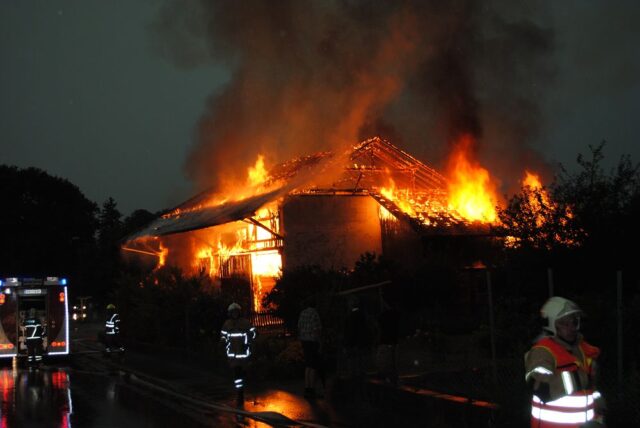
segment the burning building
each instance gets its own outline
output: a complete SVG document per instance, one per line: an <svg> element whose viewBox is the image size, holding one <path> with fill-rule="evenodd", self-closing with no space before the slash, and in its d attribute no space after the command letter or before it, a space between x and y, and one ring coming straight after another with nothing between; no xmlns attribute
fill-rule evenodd
<svg viewBox="0 0 640 428"><path fill-rule="evenodd" d="M331 268L352 267L364 251L382 254L409 266L427 257L439 257L438 243L488 234L490 225L498 221L499 188L510 191L521 166L539 168L546 163L530 147L539 130L537 105L542 77L553 75L547 56L553 50L553 32L537 21L530 8L484 7L480 1L464 1L445 7L438 2L280 2L266 6L259 2L250 7L233 2L168 1L153 26L159 48L175 65L190 67L212 62L230 65L229 81L211 96L195 130L195 143L185 163L190 179L200 187L213 186L217 191L206 191L168 211L130 238L123 247L128 255L137 255L156 266L167 264L208 276L225 288L246 285L256 310L281 271L310 264ZM226 183L262 151L279 160L314 152L267 169L261 156L250 170L247 182L235 187ZM378 133L396 137L443 169L437 171L382 138L372 138L345 149L344 145ZM481 159L495 175L508 180L498 183L480 164Z"/></svg>
<svg viewBox="0 0 640 428"><path fill-rule="evenodd" d="M489 222L461 214L450 202L452 192L447 179L438 172L387 141L376 137L366 140L342 153L322 152L288 161L266 171L262 157L249 170L247 184L223 196L206 191L164 213L141 230L129 237L122 249L129 255L137 255L152 262L156 266L167 264L178 266L185 271L208 276L222 287L233 287L245 289L255 311L260 311L262 299L272 288L283 270L306 265L316 265L330 269L351 268L364 252L388 255L408 266L422 258L421 242L426 238L487 235Z"/></svg>

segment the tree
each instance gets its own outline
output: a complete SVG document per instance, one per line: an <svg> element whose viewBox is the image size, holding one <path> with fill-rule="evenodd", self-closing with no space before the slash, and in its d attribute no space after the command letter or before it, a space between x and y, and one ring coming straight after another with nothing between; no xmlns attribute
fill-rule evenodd
<svg viewBox="0 0 640 428"><path fill-rule="evenodd" d="M113 289L115 283L121 271L120 254L120 243L123 233L123 225L121 219L122 215L117 208L117 204L113 198L109 197L103 204L99 214L98 240L99 262L96 266L96 271L98 275L98 279L92 288L97 301L101 303Z"/></svg>
<svg viewBox="0 0 640 428"><path fill-rule="evenodd" d="M625 250L637 245L640 234L638 219L640 215L640 164L633 164L629 156L622 156L617 165L607 174L602 166L605 142L596 147L589 146L591 157L586 157L580 154L576 160L581 169L574 173L568 173L563 167L554 194L558 200L571 205L577 225L587 233L581 249L583 260L618 267L635 263L633 252Z"/></svg>
<svg viewBox="0 0 640 428"><path fill-rule="evenodd" d="M156 215L146 210L142 209L134 210L128 217L126 217L122 225L123 236L125 237L138 230L150 223L156 216Z"/></svg>
<svg viewBox="0 0 640 428"><path fill-rule="evenodd" d="M0 165L0 193L3 199L0 220L2 231L0 235L0 271L7 274L22 275L71 275L82 277L89 273L84 270L85 258L90 257L95 244L94 237L97 223L95 216L97 209L95 203L87 199L77 187L65 179L52 176L37 168L20 169L14 166Z"/></svg>
<svg viewBox="0 0 640 428"><path fill-rule="evenodd" d="M583 230L578 226L570 203L554 201L545 187L535 188L526 185L521 188L521 192L510 199L506 208L498 210L500 224L493 229L500 235L505 237L507 246L527 251L550 251L560 248L580 246L584 238Z"/></svg>
<svg viewBox="0 0 640 428"><path fill-rule="evenodd" d="M577 155L577 163L580 168L575 172L569 173L562 165L556 180L549 189L524 186L519 194L513 196L505 209L499 210L499 216L502 223L494 229L508 240L514 252L532 261L541 258L560 262L559 253L565 256L563 263L580 263L584 265L603 265L619 267L633 262L631 254L623 249L638 242L640 238L637 218L640 214L640 165L632 163L629 156L623 156L615 168L608 173L602 167L605 143L595 147L589 146L590 156Z"/></svg>
<svg viewBox="0 0 640 428"><path fill-rule="evenodd" d="M121 238L123 228L123 224L121 220L122 215L117 208L117 204L113 198L109 197L103 204L99 214L98 241L101 249L108 251L113 250L113 247L119 247L118 243Z"/></svg>

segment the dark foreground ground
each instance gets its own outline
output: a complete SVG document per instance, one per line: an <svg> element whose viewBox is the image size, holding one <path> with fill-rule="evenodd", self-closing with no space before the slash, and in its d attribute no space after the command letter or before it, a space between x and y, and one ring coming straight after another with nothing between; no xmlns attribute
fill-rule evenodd
<svg viewBox="0 0 640 428"><path fill-rule="evenodd" d="M360 382L347 381L338 368L329 378L321 398L310 400L303 398L302 374L258 381L249 378L244 409L236 409L233 388L225 368L174 353L162 353L147 347L129 347L123 359L104 356L102 345L97 339L101 326L97 324L80 324L73 330L72 355L65 360L49 360L38 370L28 370L18 361L0 368L0 389L2 404L0 411L0 427L157 427L178 426L182 428L247 426L256 427L278 426L351 427L514 427L528 425L528 400L525 390L508 386L518 384L520 365L502 361L494 374L485 363L472 365L452 357L434 360L433 356L416 351L402 352L399 362L402 377L396 386L370 375Z"/></svg>

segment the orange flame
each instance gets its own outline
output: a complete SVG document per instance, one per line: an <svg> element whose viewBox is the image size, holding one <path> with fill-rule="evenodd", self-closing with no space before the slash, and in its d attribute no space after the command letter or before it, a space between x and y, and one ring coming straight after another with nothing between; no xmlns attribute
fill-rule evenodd
<svg viewBox="0 0 640 428"><path fill-rule="evenodd" d="M528 202L535 213L535 222L538 227L542 226L546 221L542 210L546 207L551 207L555 209L551 202L547 192L543 188L540 178L537 174L525 170L525 176L522 182L522 188L528 188L536 193L528 193ZM539 200L535 195L539 195Z"/></svg>
<svg viewBox="0 0 640 428"><path fill-rule="evenodd" d="M522 184L523 186L527 186L535 190L537 189L541 189L542 187L542 183L538 174L525 170L525 176L523 180L522 179Z"/></svg>
<svg viewBox="0 0 640 428"><path fill-rule="evenodd" d="M158 258L158 263L157 261L156 269L158 269L164 266L169 252L169 249L163 245L162 241L159 241L159 252L156 254Z"/></svg>
<svg viewBox="0 0 640 428"><path fill-rule="evenodd" d="M525 177L522 182L522 187L529 187L530 189L539 193L541 200L543 206L552 206L551 200L546 190L544 190L541 180L538 174L525 170ZM533 208L539 210L542 208L539 201L531 194L529 197L529 202Z"/></svg>
<svg viewBox="0 0 640 428"><path fill-rule="evenodd" d="M400 191L397 189L395 183L393 179L389 178L389 188L380 188L380 194L392 201L397 205L400 210L409 215L415 217L416 213L409 200L409 194L408 190ZM389 212L389 216L394 217L390 214Z"/></svg>
<svg viewBox="0 0 640 428"><path fill-rule="evenodd" d="M202 248L196 252L195 260L193 264L195 268L201 269L202 273L206 273L209 277L213 277L216 272L216 266L214 260L214 255L212 247L206 247Z"/></svg>
<svg viewBox="0 0 640 428"><path fill-rule="evenodd" d="M259 186L265 183L268 177L268 173L265 167L264 160L264 156L260 154L254 166L248 168L248 177L247 182L249 186L255 187Z"/></svg>
<svg viewBox="0 0 640 428"><path fill-rule="evenodd" d="M215 278L234 273L239 266L244 266L243 262L239 264L231 263L233 257L244 257L249 256L250 264L248 269L241 273L250 273L253 296L253 304L255 312L262 310L262 299L274 286L276 278L280 276L282 268L282 258L278 249L282 244L279 229L278 208L276 202L261 209L252 218L253 222L239 221L213 227L196 233L201 234L197 240L205 244L193 247L190 259L190 265L196 272Z"/></svg>
<svg viewBox="0 0 640 428"><path fill-rule="evenodd" d="M223 242L219 241L218 244L218 249L217 253L220 257L221 261L226 262L231 256L239 254L243 252L242 240L239 240L235 242L233 246L226 246Z"/></svg>
<svg viewBox="0 0 640 428"><path fill-rule="evenodd" d="M565 229L573 215L570 206L561 207L553 200L543 185L539 175L535 173L525 170L525 175L522 181L523 194L526 198L525 202L528 206L530 216L532 216L534 223L533 227L537 229L537 233L536 238L543 242L547 248L551 248L551 242L568 246L575 246L579 245L581 235L583 235L583 230L577 230ZM522 245L521 237L507 236L505 242L506 247L517 248ZM548 232L543 226L550 221L559 221L560 230ZM533 242L534 238L528 238Z"/></svg>
<svg viewBox="0 0 640 428"><path fill-rule="evenodd" d="M472 150L475 140L471 135L465 134L457 141L455 149L449 160L450 183L449 188L449 208L455 210L467 220L493 223L497 221L496 205L498 201L496 187L487 169L483 168L478 162L472 159Z"/></svg>
<svg viewBox="0 0 640 428"><path fill-rule="evenodd" d="M163 215L164 219L190 212L199 210L203 208L218 206L230 201L239 201L266 191L267 189L263 187L268 181L270 177L268 171L265 166L264 156L259 154L254 165L247 168L247 177L245 182L230 182L226 184L226 195L215 194L205 202L185 209L177 209ZM273 183L274 186L279 183Z"/></svg>

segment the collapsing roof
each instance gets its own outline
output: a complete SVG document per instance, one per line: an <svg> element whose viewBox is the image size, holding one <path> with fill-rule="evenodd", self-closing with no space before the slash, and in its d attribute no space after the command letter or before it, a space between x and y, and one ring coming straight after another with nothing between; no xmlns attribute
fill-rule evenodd
<svg viewBox="0 0 640 428"><path fill-rule="evenodd" d="M287 195L320 194L368 194L399 220L406 222L421 234L487 234L488 227L469 222L447 206L447 180L441 174L385 140L375 137L362 142L343 153L323 152L299 158L277 165L270 170L262 192L239 200L223 202L212 202L215 196L214 192L206 191L167 211L141 230L128 237L128 241L146 237L154 237L196 230L253 217L256 211L265 205ZM403 192L388 191L389 184Z"/></svg>

